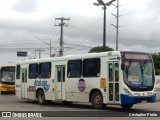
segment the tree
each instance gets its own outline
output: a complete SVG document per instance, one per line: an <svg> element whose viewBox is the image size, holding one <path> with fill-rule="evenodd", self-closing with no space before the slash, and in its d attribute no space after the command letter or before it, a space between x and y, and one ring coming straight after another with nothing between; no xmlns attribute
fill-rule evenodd
<svg viewBox="0 0 160 120"><path fill-rule="evenodd" d="M160 53L154 53L156 54L152 54L153 62L154 62L155 72L156 75L160 75Z"/></svg>
<svg viewBox="0 0 160 120"><path fill-rule="evenodd" d="M98 47L91 48L89 52L89 53L98 52L103 52L110 51L114 51L114 49L107 46L106 45L104 50L103 47L104 46L96 46Z"/></svg>

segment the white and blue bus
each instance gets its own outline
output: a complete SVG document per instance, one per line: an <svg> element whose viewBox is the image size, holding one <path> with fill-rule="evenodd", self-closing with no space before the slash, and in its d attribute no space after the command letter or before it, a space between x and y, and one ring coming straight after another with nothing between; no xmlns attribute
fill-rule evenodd
<svg viewBox="0 0 160 120"><path fill-rule="evenodd" d="M16 63L16 79L15 83L16 87L16 96L22 99L27 99L38 100L39 104L44 104L45 101L66 102L74 103L75 102L80 102L91 103L93 107L98 109L103 107L109 104L116 105L120 105L124 108L130 109L134 104L147 102L152 103L156 101L155 86L155 77L153 61L151 55L147 53L126 51L121 52L119 51L112 51L108 52L96 53L91 53L80 55L74 55L59 57L48 58L28 60L24 61L20 61Z"/></svg>

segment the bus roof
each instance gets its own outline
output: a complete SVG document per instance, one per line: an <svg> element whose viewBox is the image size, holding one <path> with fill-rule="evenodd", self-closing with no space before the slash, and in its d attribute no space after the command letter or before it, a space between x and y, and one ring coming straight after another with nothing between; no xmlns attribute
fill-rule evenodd
<svg viewBox="0 0 160 120"><path fill-rule="evenodd" d="M44 62L59 61L69 60L78 59L93 58L107 56L111 56L109 55L116 56L120 56L120 51L108 51L110 52L106 52L94 53L90 53L78 55L69 55L61 57L46 58L39 59L35 59L22 61L17 61L16 64L22 64L31 63L40 62Z"/></svg>
<svg viewBox="0 0 160 120"><path fill-rule="evenodd" d="M4 67L15 67L15 65L2 65L1 68Z"/></svg>

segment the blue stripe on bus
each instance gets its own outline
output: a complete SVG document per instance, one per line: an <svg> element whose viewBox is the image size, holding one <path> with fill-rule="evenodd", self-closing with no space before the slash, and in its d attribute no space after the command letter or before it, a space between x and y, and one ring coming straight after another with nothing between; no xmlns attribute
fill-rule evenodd
<svg viewBox="0 0 160 120"><path fill-rule="evenodd" d="M155 94L151 96L130 96L122 94L120 95L121 99L121 104L132 104L141 103L141 101L145 101L146 99L147 102L151 102L152 103L156 101L156 94Z"/></svg>

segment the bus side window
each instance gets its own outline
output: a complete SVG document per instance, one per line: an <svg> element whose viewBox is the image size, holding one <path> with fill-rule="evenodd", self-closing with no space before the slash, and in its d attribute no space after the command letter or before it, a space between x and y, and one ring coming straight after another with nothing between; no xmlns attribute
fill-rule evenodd
<svg viewBox="0 0 160 120"><path fill-rule="evenodd" d="M86 77L99 77L100 75L100 58L94 58L90 59L84 59L83 64L83 76Z"/></svg>
<svg viewBox="0 0 160 120"><path fill-rule="evenodd" d="M68 78L81 77L82 73L82 60L70 60L72 61L68 61L68 65L67 76Z"/></svg>
<svg viewBox="0 0 160 120"><path fill-rule="evenodd" d="M16 70L16 79L20 79L20 65L17 65Z"/></svg>
<svg viewBox="0 0 160 120"><path fill-rule="evenodd" d="M48 63L40 63L39 66L39 78L50 78L51 76L51 63L50 62Z"/></svg>
<svg viewBox="0 0 160 120"><path fill-rule="evenodd" d="M70 78L70 70L68 70L68 72L67 77Z"/></svg>
<svg viewBox="0 0 160 120"><path fill-rule="evenodd" d="M30 64L29 67L29 79L36 79L38 76L38 64L36 63L34 64Z"/></svg>

